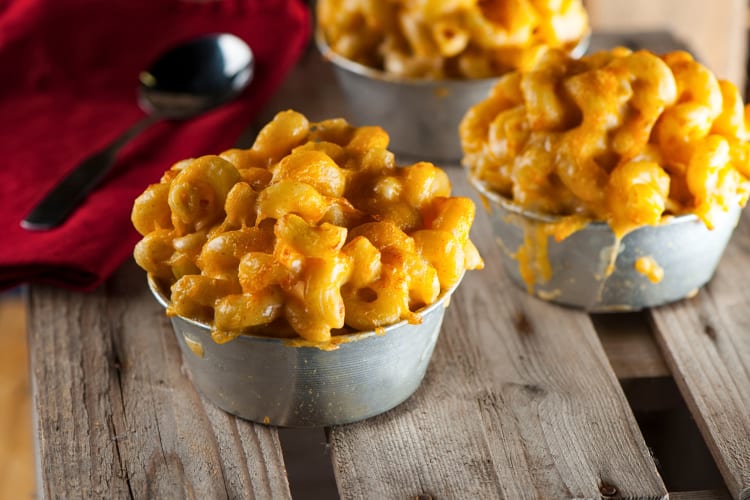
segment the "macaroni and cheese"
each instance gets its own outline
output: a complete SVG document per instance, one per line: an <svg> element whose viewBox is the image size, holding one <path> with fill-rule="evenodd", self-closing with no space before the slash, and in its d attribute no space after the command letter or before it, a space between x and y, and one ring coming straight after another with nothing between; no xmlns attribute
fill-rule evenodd
<svg viewBox="0 0 750 500"><path fill-rule="evenodd" d="M151 185L134 203L131 220L143 237L133 252L137 263L154 277L171 286L171 303L167 313L212 323L212 336L216 342L226 342L246 331L274 336L298 336L314 342L325 342L338 332L370 330L406 320L419 323L418 309L435 301L441 293L456 285L465 269L480 269L484 264L468 235L476 211L470 199L450 196L451 185L446 174L431 163L421 162L397 168L393 154L387 149L389 138L384 130L374 126L356 128L339 118L311 124L301 113L285 110L262 129L251 149L231 149L221 154L180 161L168 170L158 184Z"/></svg>
<svg viewBox="0 0 750 500"><path fill-rule="evenodd" d="M548 51L529 72L514 72L502 77L488 98L468 111L460 126L465 165L476 180L525 209L543 213L567 216L572 230L582 227L581 220L605 220L619 237L640 226L658 224L670 215L695 214L711 229L718 216L734 204L746 203L750 186L750 147L747 142L749 129L740 93L732 83L720 80L685 52L672 52L659 57L649 52L619 48L574 60L561 51ZM561 230L558 239L571 231Z"/></svg>
<svg viewBox="0 0 750 500"><path fill-rule="evenodd" d="M529 69L551 46L572 50L588 32L588 18L580 0L344 0L319 0L317 8L318 24L332 50L350 60L400 76L437 79L446 78L484 78L500 75L512 69Z"/></svg>

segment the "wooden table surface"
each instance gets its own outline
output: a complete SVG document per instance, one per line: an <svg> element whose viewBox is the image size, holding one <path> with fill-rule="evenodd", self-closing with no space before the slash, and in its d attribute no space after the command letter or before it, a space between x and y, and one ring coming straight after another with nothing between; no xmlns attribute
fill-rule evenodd
<svg viewBox="0 0 750 500"><path fill-rule="evenodd" d="M606 497L663 498L669 494L623 390L628 379L672 376L694 418L727 490L681 495L685 498L723 497L750 498L750 287L750 224L744 216L713 281L693 299L632 315L602 317L552 305L531 297L511 284L500 264L500 251L493 239L487 214L479 209L472 237L488 264L483 271L469 273L454 296L424 382L412 398L388 413L359 423L326 430L339 494L342 498L518 498ZM182 367L179 348L161 307L150 297L143 273L130 261L95 293L75 293L37 285L29 289L30 353L40 496L57 498L291 498L278 429L236 419L212 406L196 393ZM317 120L342 114L345 110L329 67L311 49L257 123L263 123L279 109L294 108ZM460 168L446 164L456 194L475 197Z"/></svg>

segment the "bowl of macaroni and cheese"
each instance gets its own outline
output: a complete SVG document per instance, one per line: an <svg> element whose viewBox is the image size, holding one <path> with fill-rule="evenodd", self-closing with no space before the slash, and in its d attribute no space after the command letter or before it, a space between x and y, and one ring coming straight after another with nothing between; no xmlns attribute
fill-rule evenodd
<svg viewBox="0 0 750 500"><path fill-rule="evenodd" d="M461 118L469 107L483 99L502 74L518 68L529 68L550 48L561 48L579 55L585 51L588 40L588 20L580 0L553 2L509 1L505 0L444 2L321 0L317 5L316 42L321 53L332 63L336 77L348 103L350 115L354 122L376 123L384 127L392 137L392 148L399 153L435 160L456 161L461 157L461 146L456 131Z"/></svg>
<svg viewBox="0 0 750 500"><path fill-rule="evenodd" d="M719 79L685 52L673 52L659 56L649 52L618 48L574 59L561 52L550 51L529 71L511 73L501 78L487 98L469 110L460 125L464 167L487 209L491 212L496 237L502 249L505 266L513 281L542 299L595 311L633 310L664 304L695 295L712 277L747 200L750 187L750 148L746 112L739 92L733 84Z"/></svg>
<svg viewBox="0 0 750 500"><path fill-rule="evenodd" d="M388 134L377 126L354 127L340 118L311 123L300 113L285 110L262 129L252 147L178 162L134 201L132 222L143 237L134 250L135 261L147 271L152 294L166 308L195 386L213 403L231 413L256 422L284 426L326 426L360 420L386 411L408 398L421 382L439 334L445 307L466 270L482 268L483 262L469 236L475 209L471 199L451 196L448 175L429 162L398 166L388 147Z"/></svg>

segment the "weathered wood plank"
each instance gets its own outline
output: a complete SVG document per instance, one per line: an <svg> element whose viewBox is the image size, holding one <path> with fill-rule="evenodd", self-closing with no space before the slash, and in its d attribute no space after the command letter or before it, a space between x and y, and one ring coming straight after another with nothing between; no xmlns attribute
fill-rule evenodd
<svg viewBox="0 0 750 500"><path fill-rule="evenodd" d="M697 491L670 492L669 496L670 500L725 500L730 498L726 491L722 490L701 490Z"/></svg>
<svg viewBox="0 0 750 500"><path fill-rule="evenodd" d="M413 498L421 494L439 498L527 498L598 497L606 494L636 497L664 497L666 491L587 314L551 305L530 297L513 286L499 265L499 249L495 246L486 212L478 211L474 238L487 262L486 270L468 274L454 297L424 383L411 399L392 411L365 422L331 429L330 440L339 490L343 498ZM462 170L451 170L455 193L470 194Z"/></svg>
<svg viewBox="0 0 750 500"><path fill-rule="evenodd" d="M746 265L750 251L750 223L746 213L737 229L712 282L693 299L652 310L651 317L656 329L657 338L676 381L696 421L733 498L750 499L750 287L750 268Z"/></svg>
<svg viewBox="0 0 750 500"><path fill-rule="evenodd" d="M291 498L276 430L236 419L208 404L196 393L182 368L179 348L163 311L146 290L144 273L129 262L102 288L90 294L73 293L46 287L32 287L30 294L30 321L29 328L34 411L37 425L42 497L51 498Z"/></svg>

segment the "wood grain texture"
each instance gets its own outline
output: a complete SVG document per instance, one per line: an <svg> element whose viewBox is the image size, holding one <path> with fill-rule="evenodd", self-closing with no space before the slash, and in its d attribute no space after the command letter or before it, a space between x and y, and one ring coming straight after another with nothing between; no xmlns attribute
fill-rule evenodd
<svg viewBox="0 0 750 500"><path fill-rule="evenodd" d="M697 423L732 496L744 499L750 498L750 306L750 268L746 265L750 251L750 221L745 213L712 282L693 299L651 310L651 314L658 340L675 379Z"/></svg>
<svg viewBox="0 0 750 500"><path fill-rule="evenodd" d="M435 498L531 498L599 497L605 494L643 498L666 496L666 491L587 314L551 305L530 297L512 285L499 265L499 251L492 237L487 213L478 211L474 237L488 265L484 271L468 273L451 302L438 344L423 384L412 398L392 411L365 422L331 429L330 435L335 473L342 498L412 498L425 494ZM455 193L466 195L470 192L461 169L451 169Z"/></svg>
<svg viewBox="0 0 750 500"><path fill-rule="evenodd" d="M726 500L730 498L726 491L722 490L701 490L697 491L670 492L669 496L670 500Z"/></svg>
<svg viewBox="0 0 750 500"><path fill-rule="evenodd" d="M29 327L33 392L42 498L291 498L276 430L236 419L208 404L196 393L181 366L179 347L164 312L147 291L144 273L128 262L103 288L86 295L40 286L31 287Z"/></svg>

